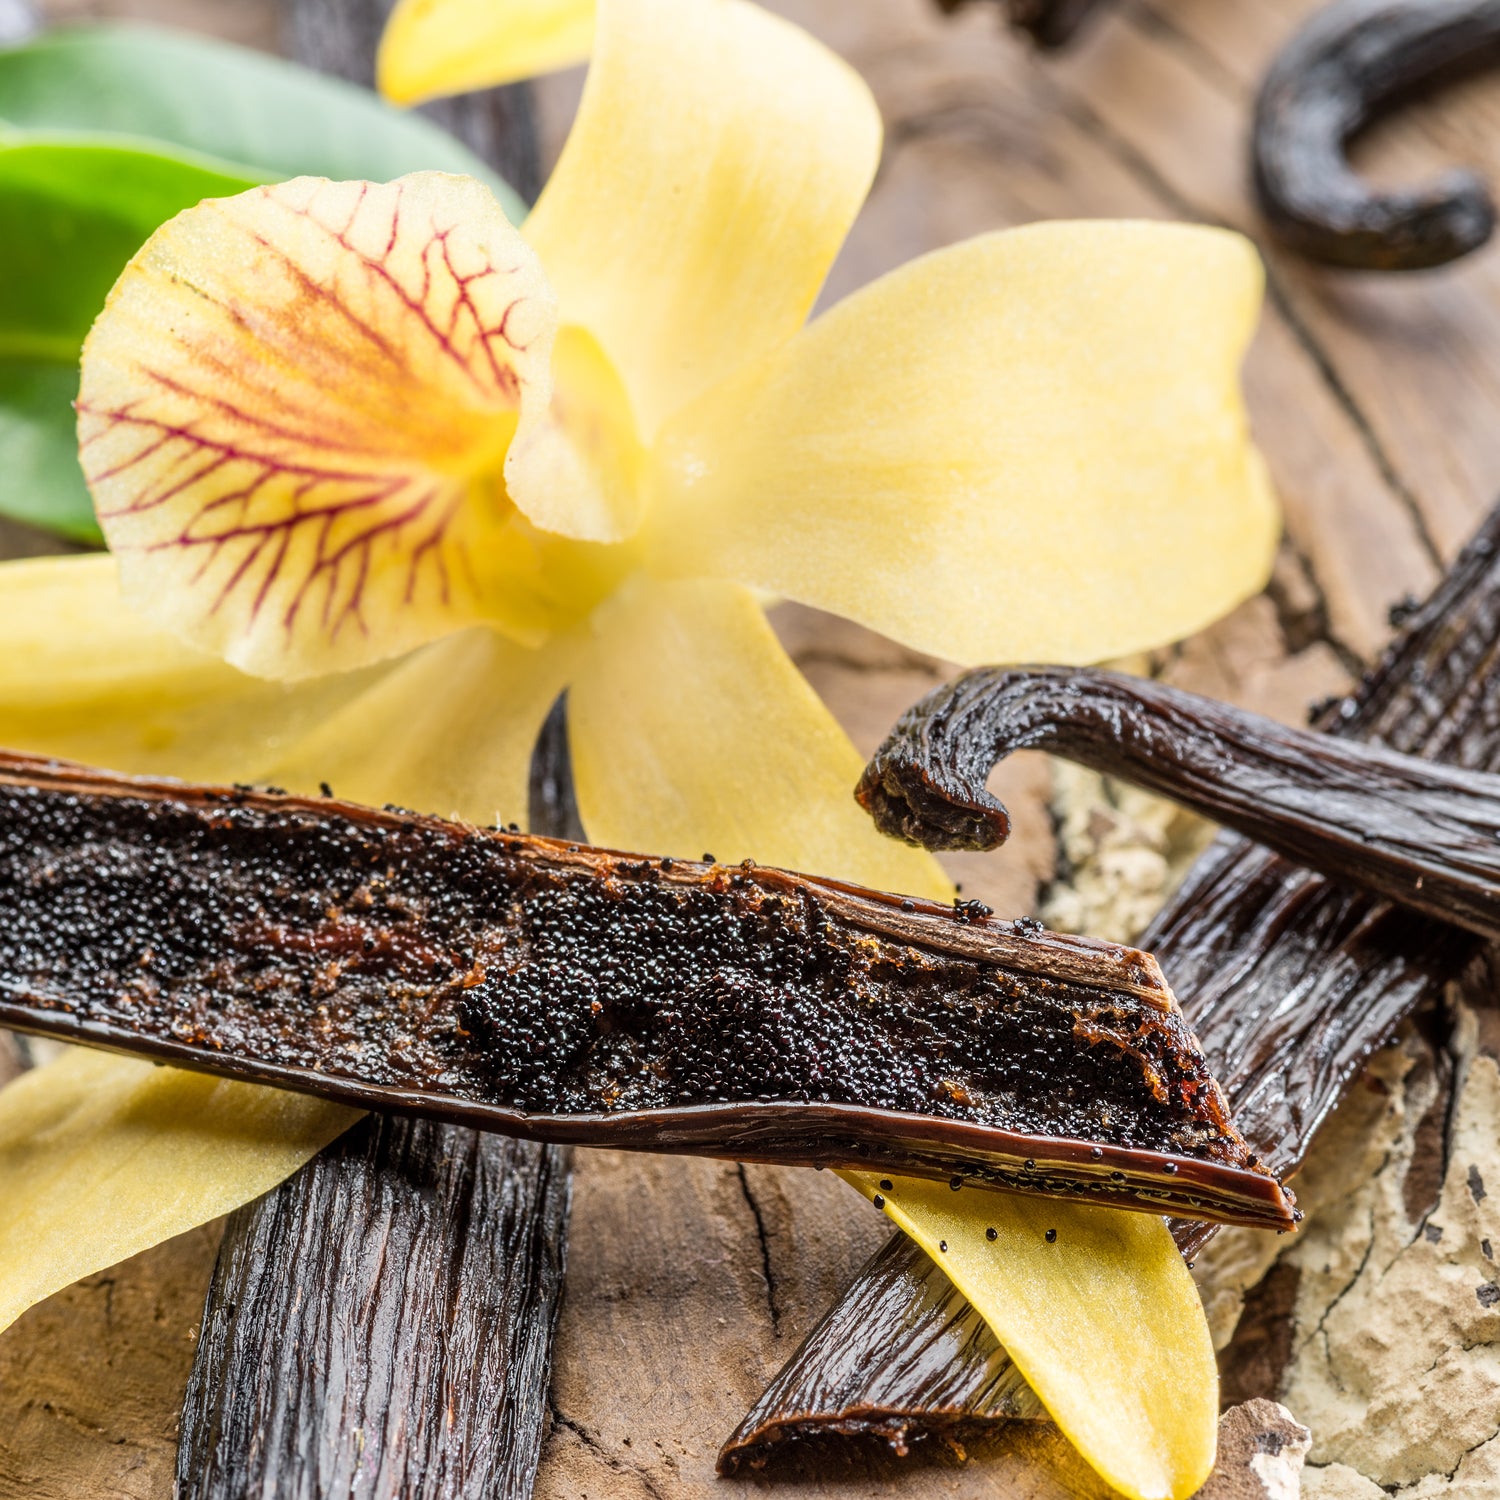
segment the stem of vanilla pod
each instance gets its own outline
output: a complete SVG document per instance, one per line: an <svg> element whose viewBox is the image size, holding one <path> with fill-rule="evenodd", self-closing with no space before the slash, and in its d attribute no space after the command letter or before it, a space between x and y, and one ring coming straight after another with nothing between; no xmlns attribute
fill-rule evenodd
<svg viewBox="0 0 1500 1500"><path fill-rule="evenodd" d="M857 795L883 832L932 848L992 849L1008 835L1007 813L984 787L995 762L1016 750L1042 749L1176 801L1312 869L1491 938L1500 937L1500 775L1421 759L1375 744L1288 728L1273 720L1149 680L1093 669L1046 667L974 670L928 695L904 715L865 773Z"/></svg>
<svg viewBox="0 0 1500 1500"><path fill-rule="evenodd" d="M1314 1136L1371 1055L1412 1011L1438 1000L1474 957L1480 940L1463 931L1318 875L1235 833L1221 834L1142 937L1184 997L1184 1009L1252 1145L1281 1172L1294 1173ZM857 1275L726 1442L719 1461L724 1473L764 1462L795 1439L878 1436L904 1446L929 1436L959 1434L1029 1412L1017 1398L1013 1367L981 1319L915 1242L898 1233ZM1455 766L1500 773L1500 514L1498 507L1358 691L1326 716L1327 733L1341 740L1365 740ZM1213 1231L1210 1226L1178 1224L1177 1242L1190 1256Z"/></svg>

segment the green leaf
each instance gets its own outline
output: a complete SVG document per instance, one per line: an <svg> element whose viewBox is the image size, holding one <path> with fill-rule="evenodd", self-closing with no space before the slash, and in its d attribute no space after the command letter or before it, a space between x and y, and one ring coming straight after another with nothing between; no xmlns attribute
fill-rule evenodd
<svg viewBox="0 0 1500 1500"><path fill-rule="evenodd" d="M55 530L77 540L100 540L77 459L72 402L78 386L78 358L82 340L124 264L161 222L206 197L238 193L261 178L223 169L217 163L109 141L24 139L0 146L0 513Z"/></svg>
<svg viewBox="0 0 1500 1500"><path fill-rule="evenodd" d="M79 378L76 363L0 359L0 462L5 468L0 486L0 513L82 542L101 541L91 500L79 464L72 402L77 393Z"/></svg>
<svg viewBox="0 0 1500 1500"><path fill-rule="evenodd" d="M305 174L384 181L413 170L443 170L476 176L498 193L512 219L524 212L511 191L470 151L426 118L391 108L370 92L266 55L168 29L135 25L68 28L0 53L0 119L31 130L121 134L155 141L257 169L277 179Z"/></svg>
<svg viewBox="0 0 1500 1500"><path fill-rule="evenodd" d="M237 194L265 178L223 170L216 164L150 149L88 140L52 141L26 139L11 145L0 139L0 355L44 357L75 365L81 342L121 269L149 235L167 219L204 198Z"/></svg>
<svg viewBox="0 0 1500 1500"><path fill-rule="evenodd" d="M261 182L302 174L386 180L412 170L439 168L484 179L516 220L525 212L515 195L463 146L428 121L393 110L365 91L260 54L157 28L111 26L64 31L0 53L0 225L0 513L81 540L101 541L77 458L73 404L82 340L127 260L162 222L206 197L231 195Z"/></svg>
<svg viewBox="0 0 1500 1500"><path fill-rule="evenodd" d="M24 139L0 146L0 513L85 541L101 539L77 458L72 403L78 384L78 358L83 337L126 261L161 222L205 197L237 193L259 178L226 170L212 162L114 142Z"/></svg>

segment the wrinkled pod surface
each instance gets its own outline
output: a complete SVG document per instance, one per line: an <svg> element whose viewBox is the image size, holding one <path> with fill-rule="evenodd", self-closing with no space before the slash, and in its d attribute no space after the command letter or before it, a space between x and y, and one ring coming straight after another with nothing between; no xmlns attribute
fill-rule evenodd
<svg viewBox="0 0 1500 1500"><path fill-rule="evenodd" d="M906 713L868 766L857 795L883 832L931 848L985 849L998 846L1008 836L1008 815L983 785L994 764L1016 750L1042 749L1167 797L1318 871L1491 938L1500 937L1500 775L1409 756L1383 746L1283 726L1274 720L1149 680L1095 669L1048 667L975 670L934 691Z"/></svg>

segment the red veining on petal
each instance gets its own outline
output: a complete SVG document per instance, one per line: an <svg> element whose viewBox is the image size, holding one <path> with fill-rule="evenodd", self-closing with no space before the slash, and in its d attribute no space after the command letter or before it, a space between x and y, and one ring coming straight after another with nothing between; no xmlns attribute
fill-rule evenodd
<svg viewBox="0 0 1500 1500"><path fill-rule="evenodd" d="M449 565L442 548L462 498L430 481L393 513L388 507L418 487L413 477L394 476L378 481L358 472L268 462L233 446L212 443L180 429L122 412L101 414L106 422L148 425L161 429L161 436L137 456L106 472L118 474L174 439L192 451L212 453L211 461L157 493L149 490L120 511L99 511L101 522L167 504L187 488L197 486L226 464L241 463L259 471L239 487L205 499L176 533L142 544L142 550L186 549L200 558L191 581L200 582L222 549L237 541L249 544L232 572L219 586L208 612L215 613L257 564L268 546L275 554L260 580L249 613L257 619L277 579L295 528L311 525L315 530L315 551L303 583L282 610L282 626L290 632L307 599L322 583L324 600L319 622L333 639L350 622L367 631L359 612L375 542L386 536L406 555L403 603L414 601L424 560L434 565L442 605L450 604ZM289 515L255 524L246 519L256 493L273 478L298 476ZM365 525L334 544L334 524L356 513L378 508ZM368 487L334 500L319 499L320 487L339 484ZM430 521L421 540L403 545L402 532ZM208 526L225 507L236 510L235 519L224 525ZM339 584L345 568L354 567L354 581L340 596ZM452 543L467 568L464 542Z"/></svg>
<svg viewBox="0 0 1500 1500"><path fill-rule="evenodd" d="M499 214L477 226L464 218L478 185L453 194L452 179L412 178L388 186L291 183L203 206L158 233L170 248L127 274L89 343L80 403L80 451L105 532L116 552L150 561L152 587L190 593L216 644L276 627L287 652L335 647L351 632L389 653L481 614L479 555L492 553L513 512L498 475L510 434L530 390L546 401L552 318L550 296L533 261Z"/></svg>

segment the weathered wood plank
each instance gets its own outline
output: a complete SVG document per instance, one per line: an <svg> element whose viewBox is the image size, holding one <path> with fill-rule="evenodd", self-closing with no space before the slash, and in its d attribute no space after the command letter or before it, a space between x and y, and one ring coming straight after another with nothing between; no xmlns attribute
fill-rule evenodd
<svg viewBox="0 0 1500 1500"><path fill-rule="evenodd" d="M0 1495L6 1500L171 1500L181 1395L193 1357L204 1293L216 1257L223 1221L217 1221L72 1286L31 1310L0 1337Z"/></svg>
<svg viewBox="0 0 1500 1500"><path fill-rule="evenodd" d="M1435 555L1451 558L1486 507L1500 455L1500 431L1490 418L1500 379L1500 256L1492 247L1437 273L1404 276L1350 275L1314 269L1271 247L1271 273L1286 309L1359 429L1363 444L1383 470L1388 492L1408 506ZM1317 3L1210 6L1194 0L1177 5L1120 5L1050 74L1072 108L1084 108L1195 216L1262 233L1245 189L1245 139L1254 87L1269 60ZM1376 130L1355 152L1356 162L1382 180L1416 180L1459 162L1500 176L1500 92L1485 79L1472 79Z"/></svg>

